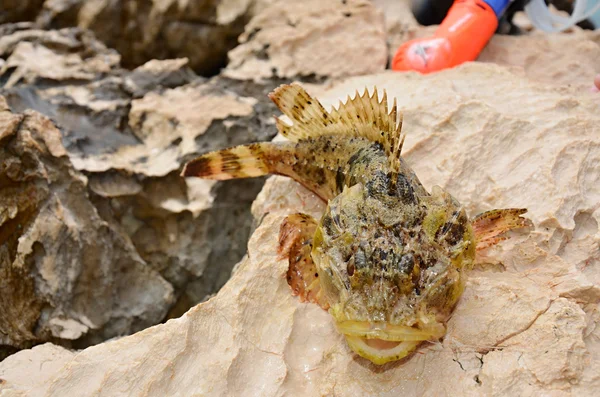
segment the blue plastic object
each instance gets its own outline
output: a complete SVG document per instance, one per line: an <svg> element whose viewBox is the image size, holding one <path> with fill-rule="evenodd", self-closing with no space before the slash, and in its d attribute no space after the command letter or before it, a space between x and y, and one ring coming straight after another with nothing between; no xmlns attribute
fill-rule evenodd
<svg viewBox="0 0 600 397"><path fill-rule="evenodd" d="M506 10L508 6L512 1L513 0L484 0L493 10L496 15L498 19L500 19Z"/></svg>

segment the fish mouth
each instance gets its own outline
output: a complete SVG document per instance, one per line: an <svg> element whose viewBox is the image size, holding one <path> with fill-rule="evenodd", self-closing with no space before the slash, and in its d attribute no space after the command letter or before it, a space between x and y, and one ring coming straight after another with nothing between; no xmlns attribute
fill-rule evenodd
<svg viewBox="0 0 600 397"><path fill-rule="evenodd" d="M345 335L347 343L352 350L360 356L369 360L375 364L382 365L392 361L396 361L405 357L415 350L421 341L392 342L380 339L371 339L360 337Z"/></svg>
<svg viewBox="0 0 600 397"><path fill-rule="evenodd" d="M407 356L416 349L419 344L424 341L438 339L445 334L445 326L438 324L426 329L385 323L377 323L353 321L337 322L337 328L345 337L350 348L359 355L369 360L375 364L380 365L393 361L399 360Z"/></svg>

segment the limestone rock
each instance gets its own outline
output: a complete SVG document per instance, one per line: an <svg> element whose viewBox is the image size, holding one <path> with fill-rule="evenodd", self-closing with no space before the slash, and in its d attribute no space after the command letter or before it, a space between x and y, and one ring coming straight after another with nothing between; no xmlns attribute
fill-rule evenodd
<svg viewBox="0 0 600 397"><path fill-rule="evenodd" d="M577 30L575 32L559 34L548 34L538 32L526 35L518 36L495 35L480 55L478 61L520 68L526 76L532 80L552 85L562 86L573 91L589 90L593 85L593 77L600 72L600 46L592 40L588 39L587 34Z"/></svg>
<svg viewBox="0 0 600 397"><path fill-rule="evenodd" d="M225 184L206 181L184 181L178 176L183 163L198 154L225 146L269 139L275 134L272 115L276 112L266 95L278 82L261 85L216 77L210 80L199 78L190 70L186 59L154 60L131 71L122 69L114 51L108 50L87 32L76 28L57 31L32 30L28 24L3 25L7 34L0 39L0 52L15 66L2 69L0 79L13 82L0 90L13 110L20 112L33 109L52 118L60 128L62 141L71 165L83 175L81 184L98 216L133 243L133 251L146 266L159 273L172 287L176 303L166 304L170 316L177 316L219 289L229 277L232 268L246 252L247 241L253 221L249 207L263 184L262 178ZM54 71L29 68L34 63L44 64L44 58L13 57L15 51L26 44L44 48L40 54L52 53L51 59L69 57L68 70L56 65L63 75L59 78L47 78ZM91 58L105 63L94 64L103 72L86 74L84 78L77 78ZM99 334L78 342L81 348L100 341L113 334ZM27 71L23 78L11 80L21 68ZM57 289L55 299L70 299ZM162 321L161 317L143 324L147 326ZM32 337L32 343L47 340Z"/></svg>
<svg viewBox="0 0 600 397"><path fill-rule="evenodd" d="M272 77L322 76L337 77L373 73L385 69L387 56L383 14L368 1L362 0L334 1L326 2L315 0L299 2L278 1L260 11L246 26L244 34L240 36L241 44L229 53L230 61L224 73L227 76L239 79L262 79Z"/></svg>
<svg viewBox="0 0 600 397"><path fill-rule="evenodd" d="M152 59L185 58L190 59L190 67L201 75L214 75L225 65L227 52L237 44L237 38L254 9L264 2L259 0L237 0L219 1L213 0L191 1L164 0L149 2L138 0L129 1L93 0L89 1L77 0L45 0L42 8L39 12L36 19L37 24L45 28L68 27L75 26L93 31L97 38L123 55L123 64L127 67L136 67Z"/></svg>
<svg viewBox="0 0 600 397"><path fill-rule="evenodd" d="M84 176L74 170L61 143L61 134L48 119L35 112L29 111L22 114L14 114L9 111L6 102L2 98L0 122L0 182L0 267L2 288L0 288L0 344L20 348L49 339L70 341L97 336L102 339L138 331L162 320L173 301L172 287L158 273L147 266L136 251L129 238L101 218L88 196Z"/></svg>
<svg viewBox="0 0 600 397"><path fill-rule="evenodd" d="M101 172L110 169L126 170L133 173L143 174L152 177L161 177L180 168L181 159L197 151L197 140L208 128L214 120L223 119L229 116L249 116L253 111L253 101L250 97L244 101L233 95L212 95L208 92L210 85L187 85L159 93L151 92L139 99L132 100L128 120L130 131L143 144L122 146L116 151L99 155L91 155L73 156L73 160L77 168L93 172ZM203 109L202 113L196 110Z"/></svg>
<svg viewBox="0 0 600 397"><path fill-rule="evenodd" d="M27 396L27 390L34 385L41 387L51 379L61 367L68 363L72 359L75 354L63 348L50 343L46 343L25 351L19 355L14 355L7 358L2 363L5 369L0 376L0 389L3 395L16 396ZM18 379L18 384L30 386L19 390L11 389L7 392L2 389L5 381L2 377L13 379ZM40 368L35 377L31 377L30 371L22 371L23 366L34 366Z"/></svg>
<svg viewBox="0 0 600 397"><path fill-rule="evenodd" d="M46 32L42 30L32 29L30 24L10 24L2 26L3 33L0 37L0 57L6 59L0 70L0 75L4 75L7 79L4 86L9 88L21 82L32 84L39 80L52 80L56 81L71 80L91 81L97 79L103 74L109 73L118 66L121 57L114 50L110 50L100 43L88 32L73 28L59 31ZM82 46L86 51L81 52Z"/></svg>
<svg viewBox="0 0 600 397"><path fill-rule="evenodd" d="M189 1L162 0L149 3L141 0L126 1L100 0L5 0L0 5L0 24L9 22L34 21L37 27L46 29L76 27L92 31L99 40L123 55L123 64L127 67L137 67L153 59L162 59L186 57L190 59L190 66L201 75L214 75L225 65L227 52L237 44L237 37L243 32L245 23L255 14L276 0L211 0Z"/></svg>
<svg viewBox="0 0 600 397"><path fill-rule="evenodd" d="M5 379L3 390L33 395L64 395L76 389L80 394L133 395L398 395L525 395L593 396L600 384L600 346L598 342L600 289L597 269L600 263L598 221L600 145L596 97L574 94L542 86L498 66L476 63L431 75L387 73L352 78L325 89L310 88L327 106L365 86L386 88L390 99L397 97L404 114L404 127L408 133L404 155L428 190L437 183L453 194L473 214L495 207L527 207L535 228L529 233L518 233L500 247L487 253L488 264L470 272L465 293L448 325L448 333L440 343L425 344L409 359L379 367L352 354L327 313L315 305L301 303L291 295L285 277L288 262L277 257L278 227L286 214L300 211L317 216L324 210L322 201L293 181L280 177L270 178L254 204L252 213L261 221L249 244L248 254L230 280L216 296L178 318L139 333L84 350L73 356L68 352L47 359L58 364L69 361L42 385L25 384L9 366L17 362L34 377L39 368L25 364L21 358L28 352L17 353L10 364L0 364L0 378Z"/></svg>
<svg viewBox="0 0 600 397"><path fill-rule="evenodd" d="M404 42L415 38L424 36L428 33L433 31L431 27L423 27L417 22L412 12L411 7L412 0L373 0L373 4L382 11L385 17L385 25L388 47L391 57L393 57L398 47Z"/></svg>
<svg viewBox="0 0 600 397"><path fill-rule="evenodd" d="M135 97L141 97L151 91L163 88L171 88L181 86L196 79L193 72L188 68L189 62L187 58L179 58L181 59L163 60L151 60L136 69L125 77L125 88Z"/></svg>

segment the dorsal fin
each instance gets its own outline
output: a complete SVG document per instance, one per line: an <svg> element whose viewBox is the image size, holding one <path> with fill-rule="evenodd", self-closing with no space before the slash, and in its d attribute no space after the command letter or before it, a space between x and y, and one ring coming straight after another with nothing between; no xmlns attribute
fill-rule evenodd
<svg viewBox="0 0 600 397"><path fill-rule="evenodd" d="M351 137L362 137L382 145L389 159L391 170L398 173L400 165L400 157L404 136L401 132L402 122L402 115L398 115L396 100L388 113L387 95L384 89L382 100L379 100L376 86L371 96L366 89L361 97L357 91L354 98L349 97L345 103L340 101L339 107L328 112L319 101L312 97L298 84L281 85L273 92L269 96L282 112L292 120L293 124L289 125L279 118L276 121L277 128L282 135L295 142L312 137L339 134L345 134Z"/></svg>

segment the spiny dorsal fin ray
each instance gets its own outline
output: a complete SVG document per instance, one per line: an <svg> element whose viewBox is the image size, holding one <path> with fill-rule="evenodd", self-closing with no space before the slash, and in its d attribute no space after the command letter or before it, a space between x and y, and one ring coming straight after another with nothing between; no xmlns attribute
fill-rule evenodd
<svg viewBox="0 0 600 397"><path fill-rule="evenodd" d="M336 125L337 120L331 120L330 115L320 103L309 95L302 87L296 84L283 85L274 90L269 97L278 107L281 111L293 121L293 125L290 126L279 119L277 126L281 134L293 141L298 141L312 136L323 135L314 132L328 127Z"/></svg>
<svg viewBox="0 0 600 397"><path fill-rule="evenodd" d="M349 136L361 137L381 144L390 160L390 166L393 172L399 172L400 162L400 155L404 138L401 132L402 122L402 116L398 114L396 100L388 113L387 94L384 89L382 100L378 98L376 86L371 96L366 88L362 96L357 91L354 98L348 97L346 102L340 102L339 106L328 112L317 99L313 98L299 84L281 85L269 96L282 112L292 120L293 124L289 125L278 118L276 124L279 132L287 138L295 142L312 137L337 134L345 134Z"/></svg>

